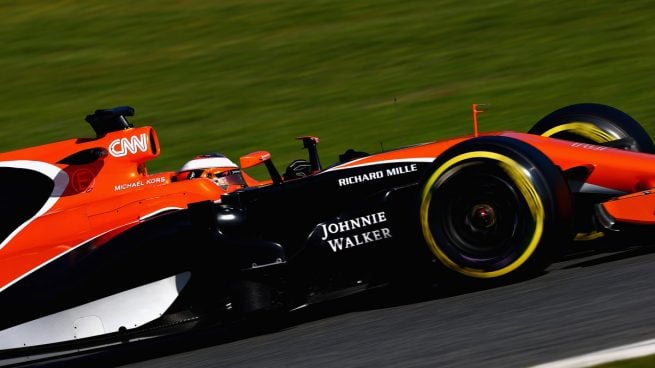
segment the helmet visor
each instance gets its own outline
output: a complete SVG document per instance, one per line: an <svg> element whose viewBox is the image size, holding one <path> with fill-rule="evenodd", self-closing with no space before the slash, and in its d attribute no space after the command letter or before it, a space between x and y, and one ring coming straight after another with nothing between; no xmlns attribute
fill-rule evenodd
<svg viewBox="0 0 655 368"><path fill-rule="evenodd" d="M227 186L236 185L243 187L247 185L246 184L240 170L236 169L231 170L214 172L210 174L210 178L218 184L222 189L227 189Z"/></svg>

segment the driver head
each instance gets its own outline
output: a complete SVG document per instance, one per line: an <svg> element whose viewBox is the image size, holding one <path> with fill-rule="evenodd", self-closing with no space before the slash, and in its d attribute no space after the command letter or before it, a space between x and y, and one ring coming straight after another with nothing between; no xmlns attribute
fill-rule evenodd
<svg viewBox="0 0 655 368"><path fill-rule="evenodd" d="M212 153L198 156L184 164L174 177L175 181L187 180L199 178L207 178L211 180L222 189L228 191L240 189L246 186L244 179L238 166L222 154L218 153Z"/></svg>

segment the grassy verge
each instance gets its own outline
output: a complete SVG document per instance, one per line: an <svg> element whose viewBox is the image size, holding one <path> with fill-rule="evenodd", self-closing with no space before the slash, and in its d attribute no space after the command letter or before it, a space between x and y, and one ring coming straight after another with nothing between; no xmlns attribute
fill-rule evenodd
<svg viewBox="0 0 655 368"><path fill-rule="evenodd" d="M210 2L195 0L180 2L142 1L43 1L25 0L1 2L0 52L0 145L5 150L76 136L91 136L82 118L95 109L127 104L136 107L135 124L156 126L163 146L162 157L151 164L151 170L173 169L200 152L221 151L235 158L254 149L270 149L278 165L305 155L292 137L309 134L321 137L320 153L326 165L349 147L369 151L470 133L470 103L493 104L481 118L482 128L527 130L536 120L558 107L577 102L602 102L621 108L643 122L648 130L655 133L655 105L652 101L655 49L654 7L647 0L621 4L610 1L439 1L271 1L263 0Z"/></svg>

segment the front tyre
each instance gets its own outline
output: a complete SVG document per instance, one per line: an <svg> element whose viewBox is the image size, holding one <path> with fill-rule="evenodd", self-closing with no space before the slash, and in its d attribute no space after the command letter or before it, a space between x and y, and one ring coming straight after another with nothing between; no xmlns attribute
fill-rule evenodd
<svg viewBox="0 0 655 368"><path fill-rule="evenodd" d="M530 129L528 133L585 143L600 144L638 152L655 153L655 147L649 135L639 123L627 114L615 108L606 105L589 103L571 105L554 111L543 118Z"/></svg>
<svg viewBox="0 0 655 368"><path fill-rule="evenodd" d="M546 156L530 145L509 137L491 136L472 139L453 146L436 159L428 176L424 179L420 195L420 223L424 240L434 256L446 269L466 278L486 279L530 275L541 271L550 264L559 251L561 245L571 239L571 197L566 182L561 173Z"/></svg>

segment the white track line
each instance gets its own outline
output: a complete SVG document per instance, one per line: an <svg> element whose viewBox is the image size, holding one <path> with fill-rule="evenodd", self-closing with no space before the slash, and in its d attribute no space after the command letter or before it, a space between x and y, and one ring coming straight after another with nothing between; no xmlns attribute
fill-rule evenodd
<svg viewBox="0 0 655 368"><path fill-rule="evenodd" d="M655 339L649 340L599 351L587 354L534 366L531 368L577 368L590 367L610 362L641 357L655 354Z"/></svg>

